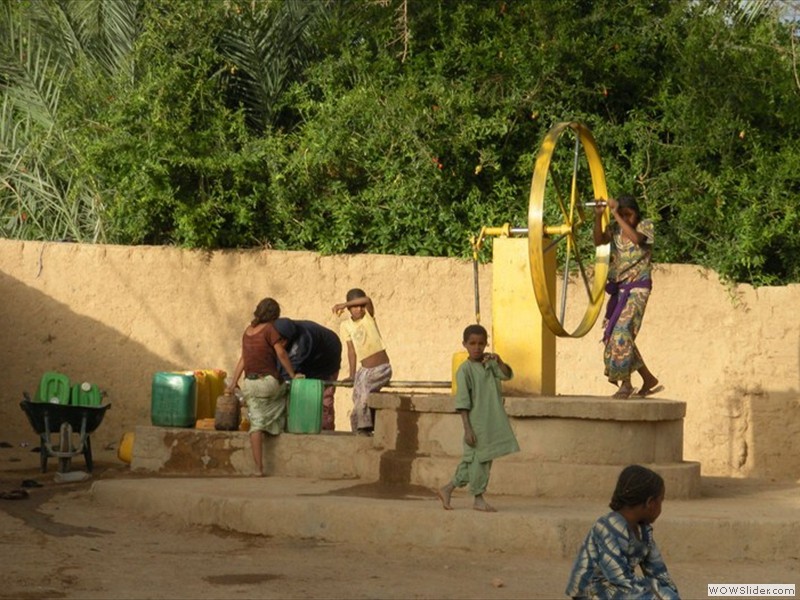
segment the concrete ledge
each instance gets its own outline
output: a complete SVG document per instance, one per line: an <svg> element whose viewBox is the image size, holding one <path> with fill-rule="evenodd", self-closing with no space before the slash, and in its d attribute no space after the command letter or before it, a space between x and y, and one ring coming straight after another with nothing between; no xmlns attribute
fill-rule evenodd
<svg viewBox="0 0 800 600"><path fill-rule="evenodd" d="M591 498L604 499L614 487L621 469L618 465L594 465L516 460L516 454L493 461L489 493L498 494L540 498ZM681 463L657 464L639 463L656 471L664 478L667 496L671 499L690 499L700 496L700 464L695 461ZM411 483L429 488L439 487L451 479L459 460L447 461L425 457L415 459L411 465Z"/></svg>
<svg viewBox="0 0 800 600"><path fill-rule="evenodd" d="M437 499L429 491L388 486L377 488L354 483L287 478L169 478L95 481L90 489L94 500L105 505L128 509L152 518L168 516L184 524L214 526L243 533L291 538L310 538L334 542L363 542L436 548L473 548L479 544L484 551L531 553L535 557L572 559L595 518L607 512L607 499L592 501L574 499L557 501L506 496L491 498L500 511L494 514L476 513L469 509L471 499L459 493L453 496L454 511L443 511ZM684 561L702 561L800 559L800 485L778 490L746 492L741 496L682 501L667 499L656 529L658 544L669 565L671 556Z"/></svg>
<svg viewBox="0 0 800 600"><path fill-rule="evenodd" d="M611 398L593 397L560 396L558 397L507 397L505 407L508 414L513 417L546 417L579 419L625 421L667 421L684 419L687 405L683 402L650 398L640 399L616 400Z"/></svg>
<svg viewBox="0 0 800 600"><path fill-rule="evenodd" d="M522 397L516 396L505 396L505 406L507 414L512 417L545 417L579 419L626 421L663 421L684 419L686 411L686 403L677 401L651 398L641 399L616 400L611 398L588 396ZM384 391L370 394L369 404L372 408L433 413L455 413L452 396L448 394L424 394Z"/></svg>
<svg viewBox="0 0 800 600"><path fill-rule="evenodd" d="M248 432L206 430L149 426L136 427L131 466L134 471L163 474L252 475L255 471ZM268 436L263 443L263 461L265 474L275 476L308 477L326 479L350 479L359 478L378 479L378 460L370 453L373 439L344 433L305 435L284 433L278 436Z"/></svg>

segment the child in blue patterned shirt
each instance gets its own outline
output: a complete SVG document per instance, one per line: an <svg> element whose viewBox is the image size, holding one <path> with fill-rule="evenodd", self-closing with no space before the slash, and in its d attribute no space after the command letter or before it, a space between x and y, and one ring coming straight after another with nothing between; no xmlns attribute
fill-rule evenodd
<svg viewBox="0 0 800 600"><path fill-rule="evenodd" d="M671 578L653 538L652 524L660 515L665 492L664 480L656 472L638 465L630 465L621 472L610 503L611 512L597 520L585 539L575 561L565 593L575 599L648 599L655 598L668 600L679 599L678 590ZM642 574L635 573L638 565Z"/></svg>

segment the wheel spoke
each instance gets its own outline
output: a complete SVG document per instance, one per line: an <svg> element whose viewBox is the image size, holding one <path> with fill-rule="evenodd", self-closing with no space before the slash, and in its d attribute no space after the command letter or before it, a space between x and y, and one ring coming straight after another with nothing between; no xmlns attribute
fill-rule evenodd
<svg viewBox="0 0 800 600"><path fill-rule="evenodd" d="M558 205L562 214L564 220L564 224L568 222L568 214L559 183L558 176L552 169L548 169L549 177L552 182L556 197Z"/></svg>
<svg viewBox="0 0 800 600"><path fill-rule="evenodd" d="M588 277L583 264L583 260L578 247L576 243L575 248L575 253L576 261L578 265L586 290L589 303L593 302L594 299L592 294L591 287Z"/></svg>
<svg viewBox="0 0 800 600"><path fill-rule="evenodd" d="M566 306L569 275L569 269L571 252L571 248L574 244L574 242L571 235L567 237L567 243L565 261L563 271L562 289L561 298L560 317L559 321L563 327L565 320Z"/></svg>
<svg viewBox="0 0 800 600"><path fill-rule="evenodd" d="M553 239L543 250L543 254L545 254L552 248L556 246L559 242L565 238L568 234L562 234Z"/></svg>
<svg viewBox="0 0 800 600"><path fill-rule="evenodd" d="M572 224L574 214L575 206L579 198L577 180L579 160L580 138L576 134L573 157L573 165L571 186L570 199L570 207L568 224Z"/></svg>

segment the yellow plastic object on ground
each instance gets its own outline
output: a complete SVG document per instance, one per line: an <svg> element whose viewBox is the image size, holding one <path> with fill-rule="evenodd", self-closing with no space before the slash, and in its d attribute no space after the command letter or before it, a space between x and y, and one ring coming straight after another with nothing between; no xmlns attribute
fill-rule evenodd
<svg viewBox="0 0 800 600"><path fill-rule="evenodd" d="M123 434L120 442L117 455L119 459L127 464L131 464L135 436L133 432L127 432Z"/></svg>
<svg viewBox="0 0 800 600"><path fill-rule="evenodd" d="M196 420L195 428L203 430L215 430L215 418L204 418Z"/></svg>

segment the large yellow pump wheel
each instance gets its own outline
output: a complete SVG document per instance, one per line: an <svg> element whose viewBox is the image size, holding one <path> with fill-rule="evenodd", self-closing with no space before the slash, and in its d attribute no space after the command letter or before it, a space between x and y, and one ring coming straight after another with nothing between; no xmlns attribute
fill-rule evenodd
<svg viewBox="0 0 800 600"><path fill-rule="evenodd" d="M592 242L594 219L594 208L586 206L587 202L602 201L608 197L603 168L594 138L587 127L577 122L563 122L550 129L541 145L535 164L530 194L528 218L528 241L532 283L538 305L545 323L554 334L561 337L581 337L590 331L597 319L602 307L609 262L609 245L594 246ZM570 168L562 169L558 173L552 168L557 143L563 135L565 139L574 137L574 148L571 157L571 178L567 197L562 182ZM571 287L576 289L581 296L585 293L585 299L579 297L577 304L586 308L578 325L570 332L567 328L567 295ZM554 286L547 285L546 259L549 252L556 255L556 270L562 274L561 294L553 292ZM582 192L589 195L586 175L590 176L593 198L581 197ZM608 227L609 213L607 208L602 217L602 229ZM577 285L569 285L571 272L577 275ZM559 300L558 313L555 305Z"/></svg>

